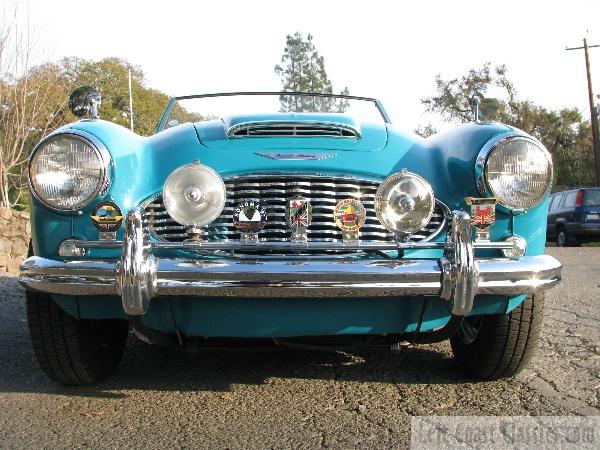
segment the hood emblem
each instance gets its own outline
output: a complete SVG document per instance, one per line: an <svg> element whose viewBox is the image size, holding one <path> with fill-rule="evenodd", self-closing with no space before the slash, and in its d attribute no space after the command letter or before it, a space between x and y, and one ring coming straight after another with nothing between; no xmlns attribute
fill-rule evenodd
<svg viewBox="0 0 600 450"><path fill-rule="evenodd" d="M335 153L290 153L268 152L257 152L254 154L261 156L272 159L277 160L319 160L331 158L338 155Z"/></svg>

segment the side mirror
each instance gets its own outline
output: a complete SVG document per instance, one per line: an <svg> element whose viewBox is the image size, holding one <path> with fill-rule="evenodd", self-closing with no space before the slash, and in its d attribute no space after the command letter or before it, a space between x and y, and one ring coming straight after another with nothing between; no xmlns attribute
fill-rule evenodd
<svg viewBox="0 0 600 450"><path fill-rule="evenodd" d="M478 123L480 119L487 120L493 120L495 119L500 108L500 100L496 98L484 97L480 94L479 95L475 94L469 98L469 102L471 109L473 113L473 121Z"/></svg>
<svg viewBox="0 0 600 450"><path fill-rule="evenodd" d="M479 107L479 117L485 120L491 120L495 118L500 108L500 103L499 99L495 98L485 98L481 100Z"/></svg>
<svg viewBox="0 0 600 450"><path fill-rule="evenodd" d="M90 86L81 86L74 90L70 95L68 101L69 108L76 117L88 117L92 119L98 119L98 109L101 104L101 95L98 90Z"/></svg>

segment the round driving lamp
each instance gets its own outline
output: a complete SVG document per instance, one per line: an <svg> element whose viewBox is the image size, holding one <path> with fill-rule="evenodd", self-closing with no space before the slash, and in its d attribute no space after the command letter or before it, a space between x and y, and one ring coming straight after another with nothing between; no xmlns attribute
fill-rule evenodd
<svg viewBox="0 0 600 450"><path fill-rule="evenodd" d="M479 187L483 194L490 193L498 199L498 203L510 209L524 210L529 209L539 204L550 190L552 181L553 173L551 157L547 150L538 142L531 138L523 136L509 136L493 141L484 148L478 157Z"/></svg>
<svg viewBox="0 0 600 450"><path fill-rule="evenodd" d="M108 189L110 182L110 157L105 147L95 138L87 133L71 131L50 136L39 144L34 150L30 159L29 168L29 181L32 193L39 200L51 209L62 211L71 211L80 209L88 204L99 195L103 194Z"/></svg>
<svg viewBox="0 0 600 450"><path fill-rule="evenodd" d="M225 205L226 192L224 183L219 174L210 167L195 162L180 167L170 174L163 187L163 200L166 211L174 220L182 225L200 227L208 224L215 220L221 213Z"/></svg>
<svg viewBox="0 0 600 450"><path fill-rule="evenodd" d="M428 182L418 175L407 171L403 171L389 177L380 184L375 196L375 207L377 216L382 225L391 232L401 235L409 235L424 228L430 220L434 210L435 202L433 191Z"/></svg>

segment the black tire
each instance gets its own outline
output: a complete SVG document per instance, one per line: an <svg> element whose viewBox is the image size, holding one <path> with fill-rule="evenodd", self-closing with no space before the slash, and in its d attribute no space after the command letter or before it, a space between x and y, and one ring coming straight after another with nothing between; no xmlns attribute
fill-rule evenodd
<svg viewBox="0 0 600 450"><path fill-rule="evenodd" d="M127 321L114 319L106 320L78 320L70 316L59 307L49 295L27 292L26 299L29 328L33 349L41 367L48 377L53 381L67 385L80 385L97 383L113 373L121 359L127 339L129 325Z"/></svg>
<svg viewBox="0 0 600 450"><path fill-rule="evenodd" d="M556 237L556 245L559 247L566 247L568 244L568 236L565 229L561 227L557 230Z"/></svg>
<svg viewBox="0 0 600 450"><path fill-rule="evenodd" d="M493 380L513 376L525 367L531 358L536 347L541 326L544 297L543 293L528 296L522 304L507 315L487 315L466 318L460 331L451 338L451 345L455 359L461 368L469 375L486 380ZM475 334L469 332L468 327L475 325Z"/></svg>

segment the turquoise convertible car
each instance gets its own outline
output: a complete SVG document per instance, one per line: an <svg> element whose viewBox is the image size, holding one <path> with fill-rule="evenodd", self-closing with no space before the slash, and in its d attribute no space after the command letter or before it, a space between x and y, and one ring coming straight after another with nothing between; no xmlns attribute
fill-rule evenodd
<svg viewBox="0 0 600 450"><path fill-rule="evenodd" d="M469 375L489 380L509 376L525 366L535 347L542 319L544 292L561 281L561 263L544 253L548 196L553 176L551 157L543 145L530 135L500 123L478 121L475 103L473 121L427 139L395 129L380 102L372 98L300 93L234 93L173 97L152 137L141 137L123 127L96 118L101 96L91 88L79 88L70 99L71 109L83 119L52 132L33 149L29 165L31 196L32 252L22 265L20 279L27 291L27 308L32 344L43 371L53 380L66 384L90 384L105 378L117 368L130 330L144 342L193 350L236 345L271 345L340 347L359 344L388 345L431 343L449 339L457 362Z"/></svg>

